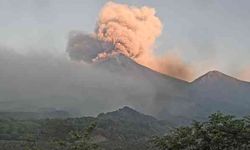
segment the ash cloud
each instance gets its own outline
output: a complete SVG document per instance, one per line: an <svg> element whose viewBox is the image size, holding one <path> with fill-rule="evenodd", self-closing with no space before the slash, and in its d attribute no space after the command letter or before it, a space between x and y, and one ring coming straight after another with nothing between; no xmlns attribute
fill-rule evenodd
<svg viewBox="0 0 250 150"><path fill-rule="evenodd" d="M194 68L187 64L182 61L181 57L176 54L168 54L162 57L154 57L150 58L153 60L148 59L150 60L144 64L147 64L144 66L150 66L148 67L159 72L165 74L175 77L179 79L190 81L194 78L195 74Z"/></svg>
<svg viewBox="0 0 250 150"><path fill-rule="evenodd" d="M154 53L154 45L156 40L160 35L162 31L163 26L160 20L156 15L155 9L145 6L140 8L123 4L118 4L113 2L109 2L101 9L97 22L96 29L93 35L86 34L79 32L70 33L68 46L67 51L72 59L80 61L84 61L90 63L97 61L101 59L107 59L118 53L121 53L134 60L138 63L159 72L176 77L182 79L187 80L191 80L194 71L190 65L184 63L181 58L176 55L170 54L172 55L156 56Z"/></svg>
<svg viewBox="0 0 250 150"><path fill-rule="evenodd" d="M82 60L89 63L93 62L94 58L97 58L100 53L104 53L107 50L113 49L113 45L109 43L102 41L98 40L95 35L87 34L83 32L79 31L71 31L69 34L69 39L68 44L67 51L71 59L72 58L74 60L80 61Z"/></svg>

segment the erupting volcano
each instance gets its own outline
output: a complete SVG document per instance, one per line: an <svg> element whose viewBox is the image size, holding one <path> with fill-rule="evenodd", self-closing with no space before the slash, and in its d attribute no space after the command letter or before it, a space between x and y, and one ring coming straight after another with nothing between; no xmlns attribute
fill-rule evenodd
<svg viewBox="0 0 250 150"><path fill-rule="evenodd" d="M180 79L189 80L193 78L194 71L190 65L184 63L179 56L172 54L161 56L156 56L154 52L154 45L157 38L161 33L163 25L160 20L156 15L156 11L152 8L146 6L139 8L130 6L123 4L119 4L112 2L108 2L102 9L99 15L95 32L92 34L87 34L80 32L72 31L69 36L69 41L67 51L72 59L80 61L84 61L90 63L97 62L101 60L108 59L120 53L142 65L164 74L170 75Z"/></svg>

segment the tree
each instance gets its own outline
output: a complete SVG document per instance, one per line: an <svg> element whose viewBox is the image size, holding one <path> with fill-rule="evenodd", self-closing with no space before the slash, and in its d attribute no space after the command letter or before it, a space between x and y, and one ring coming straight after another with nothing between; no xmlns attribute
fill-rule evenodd
<svg viewBox="0 0 250 150"><path fill-rule="evenodd" d="M85 129L77 131L71 131L66 139L61 139L55 138L57 139L52 140L49 146L49 149L56 150L95 150L99 149L98 145L93 142L91 136L96 126L96 123L92 123ZM24 149L27 150L40 150L40 149L37 142L38 140L33 136L28 136L24 145ZM60 131L63 132L65 131Z"/></svg>
<svg viewBox="0 0 250 150"><path fill-rule="evenodd" d="M92 123L90 126L85 129L81 131L71 131L68 138L65 140L56 140L52 142L53 144L53 146L52 147L57 150L57 149L60 150L64 149L69 150L95 150L99 149L99 146L97 144L92 141L91 136L92 133L96 127L96 123Z"/></svg>
<svg viewBox="0 0 250 150"><path fill-rule="evenodd" d="M23 144L24 150L40 150L39 145L38 147L38 142L36 141L38 141L36 137L35 136L31 134L27 134L25 137L25 142Z"/></svg>
<svg viewBox="0 0 250 150"><path fill-rule="evenodd" d="M238 119L233 116L223 114L219 112L213 114L209 116L209 120L203 123L195 121L189 126L181 127L174 129L166 135L162 137L154 137L152 141L155 147L161 150L198 150L202 149L209 150L220 150L237 149L242 150L250 148L250 117L246 117L242 119Z"/></svg>

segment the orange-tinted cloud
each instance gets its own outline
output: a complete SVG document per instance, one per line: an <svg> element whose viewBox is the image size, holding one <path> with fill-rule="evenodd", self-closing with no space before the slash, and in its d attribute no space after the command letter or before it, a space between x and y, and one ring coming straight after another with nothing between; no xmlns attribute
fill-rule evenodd
<svg viewBox="0 0 250 150"><path fill-rule="evenodd" d="M69 45L67 50L71 56L75 56L75 58L81 58L87 60L97 61L100 59L108 59L108 57L113 57L116 53L121 53L129 57L134 60L138 63L159 72L173 76L182 79L187 80L191 80L193 75L193 68L183 62L181 58L176 55L166 55L162 57L159 57L154 54L154 45L157 38L161 33L163 25L160 20L156 15L155 9L145 6L140 8L112 2L108 2L102 9L99 15L95 32L93 37L89 35L88 42L84 42L81 40L85 40L84 35L80 36L71 36L69 40Z"/></svg>

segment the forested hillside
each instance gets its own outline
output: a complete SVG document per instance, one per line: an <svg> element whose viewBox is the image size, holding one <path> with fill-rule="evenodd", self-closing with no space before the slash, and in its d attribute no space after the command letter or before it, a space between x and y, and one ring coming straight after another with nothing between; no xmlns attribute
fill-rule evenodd
<svg viewBox="0 0 250 150"><path fill-rule="evenodd" d="M101 114L96 117L83 117L79 118L57 119L41 119L37 120L33 119L26 120L22 120L7 118L0 120L0 134L1 146L3 150L20 149L24 149L29 145L35 145L41 149L54 149L54 145L59 141L67 141L72 135L72 133L82 135L81 133L86 129L92 124L95 124L96 126L91 135L92 140L103 148L109 150L113 150L118 149L125 150L150 149L150 144L149 140L154 136L158 135L159 136L164 134L170 127L165 123L156 119L153 117L142 114L128 107L125 107L116 111L104 114L105 113Z"/></svg>

